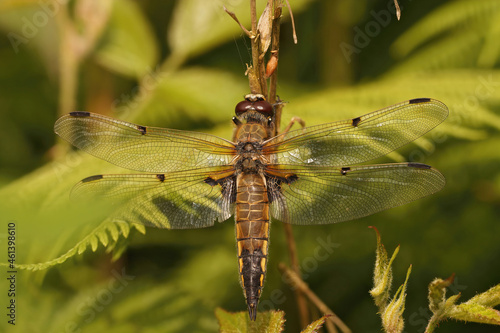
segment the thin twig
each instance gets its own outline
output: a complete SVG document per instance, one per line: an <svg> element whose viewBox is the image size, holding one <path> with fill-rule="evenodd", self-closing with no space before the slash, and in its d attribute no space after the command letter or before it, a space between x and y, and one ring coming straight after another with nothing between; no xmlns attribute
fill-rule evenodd
<svg viewBox="0 0 500 333"><path fill-rule="evenodd" d="M315 306L322 312L326 314L332 314L328 319L332 321L343 333L351 333L351 331L339 317L335 315L331 309L324 303L321 300L295 272L289 268L283 263L280 263L279 266L280 271L286 276L286 281L291 283L293 287L300 289Z"/></svg>
<svg viewBox="0 0 500 333"><path fill-rule="evenodd" d="M396 9L396 13L398 21L400 20L401 16L401 10L400 8L397 0L394 0L395 7Z"/></svg>
<svg viewBox="0 0 500 333"><path fill-rule="evenodd" d="M257 28L257 19L256 4L256 0L250 0L250 5L251 23L251 28L253 33L256 34Z"/></svg>
<svg viewBox="0 0 500 333"><path fill-rule="evenodd" d="M252 38L252 36L251 32L246 29L240 22L234 13L230 11L224 6L223 7L223 8L228 15L237 23L245 34L250 38Z"/></svg>
<svg viewBox="0 0 500 333"><path fill-rule="evenodd" d="M292 10L290 4L288 0L286 0L287 6L289 10L289 12L291 19L293 34L293 39L295 44L299 43L298 42L295 26L294 22L294 18Z"/></svg>
<svg viewBox="0 0 500 333"><path fill-rule="evenodd" d="M251 0L250 2L251 24L252 28L251 35L252 61L252 67L249 73L249 80L255 80L258 84L250 82L251 93L256 94L263 94L267 100L267 83L264 77L264 70L262 65L262 61L260 57L260 51L258 34L257 25L256 0Z"/></svg>
<svg viewBox="0 0 500 333"><path fill-rule="evenodd" d="M278 102L277 93L278 71L279 59L280 37L280 29L282 9L281 4L276 4L273 13L272 32L271 57L275 56L277 63L276 68L273 72L270 77L269 102L275 106L274 127L274 134L276 135L280 132L282 110L283 104L275 104Z"/></svg>
<svg viewBox="0 0 500 333"><path fill-rule="evenodd" d="M274 8L273 17L272 28L272 32L271 39L272 37L271 51L271 55L277 58L279 64L280 32L281 15L282 11L281 7L279 4ZM277 89L278 71L276 68L270 77L269 101L271 104L275 104L277 100ZM279 130L279 124L281 120L277 116L281 117L281 113L278 115L276 115L275 120L277 130Z"/></svg>

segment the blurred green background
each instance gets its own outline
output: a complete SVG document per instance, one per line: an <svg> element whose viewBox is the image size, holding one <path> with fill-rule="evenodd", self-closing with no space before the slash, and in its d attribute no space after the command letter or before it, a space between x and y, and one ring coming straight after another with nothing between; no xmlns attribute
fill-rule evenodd
<svg viewBox="0 0 500 333"><path fill-rule="evenodd" d="M8 302L6 277L0 276L0 305L3 310L0 331L21 332L217 332L216 306L232 311L247 310L238 280L233 220L202 230L160 230L118 226L108 221L106 210L69 201L69 190L80 179L95 174L125 171L72 149L53 134L53 124L59 115L76 110L96 112L145 125L200 131L231 138L233 106L249 91L244 71L251 60L250 45L232 19L221 9L224 4L249 28L248 1L76 0L72 1L4 0L0 2L0 167L0 262L5 264L7 223L15 221L17 237L17 326L7 325L4 312ZM405 332L423 332L430 313L427 306L427 285L436 277L457 276L448 295L461 293L464 301L500 282L500 69L500 0L454 1L437 0L401 1L402 19L398 22L390 10L393 0L292 1L299 43L293 44L287 9L282 27L278 95L289 103L284 110L283 123L298 115L310 125L358 116L411 98L430 97L443 101L451 109L449 119L431 133L380 161L419 161L437 167L447 178L446 188L434 196L353 222L325 226L293 227L305 281L355 332L381 332L376 308L368 293L371 286L376 240L370 225L378 227L389 253L400 243L401 250L394 264L394 286L402 284L409 264L414 265L408 286ZM282 224L273 223L267 279L260 309L284 309L288 333L300 331L293 293L280 277L277 263L288 260ZM498 332L493 326L448 321L441 324L437 332Z"/></svg>

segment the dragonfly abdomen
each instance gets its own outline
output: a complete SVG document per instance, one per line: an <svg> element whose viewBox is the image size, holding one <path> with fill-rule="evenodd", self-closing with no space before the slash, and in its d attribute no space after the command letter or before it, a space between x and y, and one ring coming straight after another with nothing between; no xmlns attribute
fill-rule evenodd
<svg viewBox="0 0 500 333"><path fill-rule="evenodd" d="M269 231L269 202L264 177L258 174L251 174L241 173L237 179L236 210L235 221L236 219L236 233L238 249L238 256L240 279L244 292L248 306L249 313L252 320L255 320L257 312L257 306L263 286L266 271L267 263Z"/></svg>

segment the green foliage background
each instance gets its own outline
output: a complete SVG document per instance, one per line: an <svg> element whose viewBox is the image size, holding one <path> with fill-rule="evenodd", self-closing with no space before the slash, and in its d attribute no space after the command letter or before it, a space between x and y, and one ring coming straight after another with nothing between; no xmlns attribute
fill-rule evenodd
<svg viewBox="0 0 500 333"><path fill-rule="evenodd" d="M246 310L238 279L232 221L204 230L159 230L129 227L108 220L109 208L69 202L69 190L78 180L93 174L127 172L75 150L58 141L51 128L59 115L76 109L102 113L141 124L206 132L230 138L233 107L249 91L244 71L250 57L249 43L234 22L222 11L223 4L238 15L242 23L249 27L248 4L245 0L186 1L70 0L67 19L58 1L6 0L0 1L0 152L0 262L5 264L7 223L15 220L17 235L17 326L8 325L4 312L9 300L5 266L1 266L0 286L1 332L217 332L216 306L233 311ZM355 332L380 332L380 320L367 290L371 289L375 238L367 226L377 226L390 253L400 243L402 248L394 267L395 285L403 282L408 265L413 263L406 306L406 332L422 332L430 313L427 307L427 286L433 278L457 274L451 293L461 292L465 300L499 282L500 218L500 2L496 0L441 0L399 1L404 12L401 21L383 15L393 0L345 0L325 1L291 0L300 44L294 46L288 18L282 27L278 94L287 102L283 122L300 115L309 125L357 116L410 98L431 97L443 101L451 109L449 119L430 134L382 161L421 161L436 167L447 177L447 186L440 193L411 204L352 222L335 225L294 228L305 281ZM288 260L281 222L272 227L268 278L261 303L263 309L285 309L287 332L299 331L293 294L277 272L278 262ZM499 329L485 325L444 322L438 332L493 332ZM74 31L82 40L69 45L64 35ZM347 56L342 52L353 46L357 51ZM79 68L70 67L74 58ZM331 249L321 244L335 243Z"/></svg>

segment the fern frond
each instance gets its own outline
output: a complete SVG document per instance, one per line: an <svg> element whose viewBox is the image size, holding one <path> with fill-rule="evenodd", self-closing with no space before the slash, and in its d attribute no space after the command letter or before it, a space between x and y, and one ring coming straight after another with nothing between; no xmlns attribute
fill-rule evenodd
<svg viewBox="0 0 500 333"><path fill-rule="evenodd" d="M108 253L115 250L119 241L121 235L124 239L128 238L130 231L130 226L126 223L118 221L112 221L108 219L104 221L80 241L73 246L70 250L58 257L45 262L33 264L16 264L15 267L19 269L34 271L43 270L62 263L75 256L82 254L90 249L93 252L97 252L99 245L103 245ZM132 227L142 233L146 233L144 226L133 224ZM123 252L124 248L119 248L120 256ZM7 266L3 263L0 263L0 266ZM108 234L112 236L110 241ZM113 259L117 259L114 255Z"/></svg>
<svg viewBox="0 0 500 333"><path fill-rule="evenodd" d="M496 0L478 0L474 1L464 0L460 0L444 5L427 16L398 38L393 46L394 55L400 57L404 57L421 45L433 38L439 35L458 27L464 27L469 30L468 25L479 22L482 26L487 28L489 23L495 18L500 9L500 2Z"/></svg>

